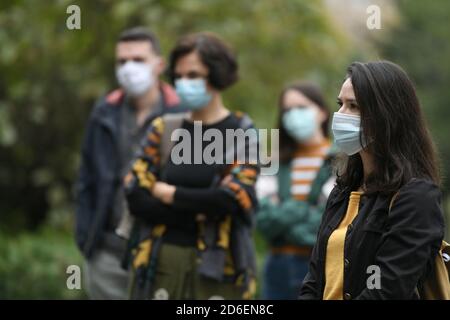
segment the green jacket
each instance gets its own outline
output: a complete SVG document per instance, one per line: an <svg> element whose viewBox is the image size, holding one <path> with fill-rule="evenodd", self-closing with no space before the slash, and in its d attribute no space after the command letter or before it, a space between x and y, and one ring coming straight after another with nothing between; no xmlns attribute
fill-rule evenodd
<svg viewBox="0 0 450 320"><path fill-rule="evenodd" d="M336 148L332 145L324 162L311 186L311 190L309 195L307 201L302 201L292 198L290 191L291 185L291 164L281 164L279 170L277 177L278 183L278 192L279 204L274 204L272 200L268 198L264 198L260 200L257 216L257 227L261 234L271 246L295 245L302 246L314 246L318 230L324 210L326 205L328 194L324 187L330 183L333 183L335 178L332 169L332 160L336 152Z"/></svg>

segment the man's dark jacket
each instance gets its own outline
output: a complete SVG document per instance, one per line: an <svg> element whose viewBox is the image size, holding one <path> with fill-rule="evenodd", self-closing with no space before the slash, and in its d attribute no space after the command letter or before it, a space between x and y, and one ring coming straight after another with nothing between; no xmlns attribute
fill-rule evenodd
<svg viewBox="0 0 450 320"><path fill-rule="evenodd" d="M126 96L122 90L118 89L108 94L96 104L89 118L81 153L81 164L76 189L76 223L75 236L77 245L85 257L89 258L98 246L101 240L105 226L112 213L116 193L122 180L119 150L119 141L121 114L120 109L124 107ZM160 89L162 100L162 107L159 113L154 114L152 119L166 112L178 112L179 100L173 88L167 84L161 82Z"/></svg>

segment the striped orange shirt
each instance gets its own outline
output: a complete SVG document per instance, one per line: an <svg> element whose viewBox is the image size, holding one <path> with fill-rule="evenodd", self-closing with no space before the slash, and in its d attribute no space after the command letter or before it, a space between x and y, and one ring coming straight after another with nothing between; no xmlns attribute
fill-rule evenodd
<svg viewBox="0 0 450 320"><path fill-rule="evenodd" d="M305 201L307 198L311 189L311 184L315 179L318 172L321 167L331 145L330 140L324 139L322 143L308 146L303 146L296 152L292 161L291 182L291 195L297 200Z"/></svg>

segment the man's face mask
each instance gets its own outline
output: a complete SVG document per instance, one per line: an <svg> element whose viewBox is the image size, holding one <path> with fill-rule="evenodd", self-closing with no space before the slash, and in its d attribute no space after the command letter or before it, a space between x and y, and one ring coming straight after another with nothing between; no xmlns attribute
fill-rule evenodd
<svg viewBox="0 0 450 320"><path fill-rule="evenodd" d="M176 91L181 101L181 105L186 108L192 110L198 110L203 108L208 105L211 100L212 96L208 91L206 85L206 81L203 79L179 79L175 81L175 85Z"/></svg>
<svg viewBox="0 0 450 320"><path fill-rule="evenodd" d="M126 63L116 68L116 75L118 82L126 92L130 95L134 97L138 97L144 94L154 85L155 81L153 74L153 65L148 64L143 62L127 61Z"/></svg>
<svg viewBox="0 0 450 320"><path fill-rule="evenodd" d="M282 123L288 134L298 142L304 142L308 140L313 136L316 131L317 126L316 113L316 109L306 108L293 108L285 112L282 117Z"/></svg>
<svg viewBox="0 0 450 320"><path fill-rule="evenodd" d="M333 116L332 125L332 129L334 137L334 141L339 148L349 156L357 153L367 146L366 138L362 135L362 143L361 145L360 136L361 129L360 122L360 116L355 115L351 115L335 112Z"/></svg>

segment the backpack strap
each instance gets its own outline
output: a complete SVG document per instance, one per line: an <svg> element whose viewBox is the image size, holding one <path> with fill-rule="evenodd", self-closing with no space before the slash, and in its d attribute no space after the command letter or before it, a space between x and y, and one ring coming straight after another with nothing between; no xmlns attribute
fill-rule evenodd
<svg viewBox="0 0 450 320"><path fill-rule="evenodd" d="M161 162L160 160L161 167L164 167L168 160L173 146L176 142L171 140L171 135L174 130L180 128L184 120L188 118L189 113L169 113L162 116L164 125L160 143L160 156Z"/></svg>
<svg viewBox="0 0 450 320"><path fill-rule="evenodd" d="M394 202L398 196L399 195L399 191L398 191L392 196L389 206L389 214L390 212Z"/></svg>

